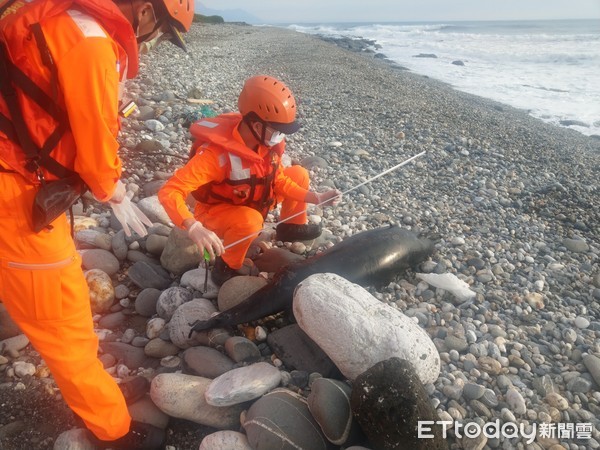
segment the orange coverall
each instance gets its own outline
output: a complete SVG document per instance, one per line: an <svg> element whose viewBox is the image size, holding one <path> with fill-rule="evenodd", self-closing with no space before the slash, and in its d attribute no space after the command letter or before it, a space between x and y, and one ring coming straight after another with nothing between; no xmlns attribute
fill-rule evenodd
<svg viewBox="0 0 600 450"><path fill-rule="evenodd" d="M97 357L98 339L94 332L88 289L65 213L54 222L51 230L46 229L37 234L32 231L31 212L36 187L19 173L0 172L0 298L9 313L47 364L66 402L100 440L114 440L129 432L131 419L122 394L116 382L104 369ZM59 103L68 113L70 126L52 155L65 166L78 172L98 200L109 200L121 175L121 164L117 155L118 109L118 85L125 69L123 48L113 40L97 20L79 12L70 10L44 20L42 27L58 73ZM39 77L49 77L49 72L42 63L35 41L31 40L28 57L30 63L39 65ZM0 165L5 169L15 169L8 164L11 142L0 132ZM43 121L36 127L36 117L26 116L33 137L43 139ZM6 108L0 96L0 110L6 115ZM121 15L123 26L130 26L125 17Z"/></svg>
<svg viewBox="0 0 600 450"><path fill-rule="evenodd" d="M226 136L220 135L215 127L216 140L220 144L210 142L202 146L189 163L177 170L173 176L159 191L158 196L164 208L175 225L181 227L184 220L194 218L218 235L223 241L225 246L260 231L264 222L263 215L258 210L248 206L242 206L229 203L210 204L197 201L193 215L185 202L189 193L208 183L224 181L231 170L225 155L229 150L223 142L228 141L230 147L235 147L237 156L241 156L243 168L248 169L253 173L255 165L264 164L269 165L271 153L269 148L261 145L256 152L247 147L236 127L226 130ZM284 169L278 165L274 185L274 197L282 203L281 220L299 214L286 222L295 224L305 224L307 220L305 199L309 185L309 174L302 166L292 166ZM222 257L229 267L236 269L241 268L247 251L253 239L249 238L226 250Z"/></svg>

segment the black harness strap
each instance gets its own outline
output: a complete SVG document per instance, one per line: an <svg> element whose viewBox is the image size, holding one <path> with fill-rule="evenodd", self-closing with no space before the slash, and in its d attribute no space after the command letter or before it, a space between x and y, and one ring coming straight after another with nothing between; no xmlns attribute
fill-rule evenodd
<svg viewBox="0 0 600 450"><path fill-rule="evenodd" d="M40 23L35 23L30 26L33 34L44 65L51 71L51 76L52 98L53 102L50 107L56 111L56 117L54 118L60 119L57 106L53 108L51 107L57 105L58 95L58 74L56 66L49 50L48 45L42 30Z"/></svg>
<svg viewBox="0 0 600 450"><path fill-rule="evenodd" d="M13 170L7 169L0 165L0 173L17 173Z"/></svg>
<svg viewBox="0 0 600 450"><path fill-rule="evenodd" d="M5 4L0 7L0 19L2 16L9 7L17 1L15 0L8 0Z"/></svg>
<svg viewBox="0 0 600 450"><path fill-rule="evenodd" d="M6 61L7 73L9 78L15 86L21 90L32 100L57 121L63 116L59 111L55 100L48 95L23 72L8 59L8 54L5 52L4 57ZM57 79L53 79L52 84L57 83Z"/></svg>
<svg viewBox="0 0 600 450"><path fill-rule="evenodd" d="M192 196L199 202L209 204L226 203L241 206L247 206L257 210L265 217L274 201L271 197L273 190L273 185L275 174L272 173L264 177L258 177L254 175L247 179L241 180L231 180L227 179L218 183L211 182L199 188L192 192ZM213 191L212 186L226 184L233 186L246 185L250 186L250 192L244 201L240 202L221 195ZM263 186L263 192L260 199L254 199L254 197L257 186Z"/></svg>
<svg viewBox="0 0 600 450"><path fill-rule="evenodd" d="M4 114L0 113L0 130L6 135L8 139L14 142L18 142L17 135L12 123ZM0 79L0 85L2 82Z"/></svg>
<svg viewBox="0 0 600 450"><path fill-rule="evenodd" d="M27 160L26 169L34 174L42 166L59 178L63 178L75 174L49 156L68 128L68 123L65 113L57 106L58 90L57 70L50 53L40 25L36 23L31 26L32 32L34 36L44 64L49 68L52 78L51 82L54 99L49 96L24 73L10 61L4 43L0 43L0 91L7 105L12 121L5 116L0 114L0 130L6 134L8 138L19 145L23 151ZM49 114L58 124L54 130L40 148L33 142L18 102L15 86L17 87Z"/></svg>
<svg viewBox="0 0 600 450"><path fill-rule="evenodd" d="M10 62L6 50L4 42L0 43L0 91L6 103L12 119L12 124L14 129L16 140L25 154L28 160L35 161L37 166L38 154L38 149L30 136L29 131L26 125L19 106L16 91L12 85L10 73L10 68L14 67Z"/></svg>

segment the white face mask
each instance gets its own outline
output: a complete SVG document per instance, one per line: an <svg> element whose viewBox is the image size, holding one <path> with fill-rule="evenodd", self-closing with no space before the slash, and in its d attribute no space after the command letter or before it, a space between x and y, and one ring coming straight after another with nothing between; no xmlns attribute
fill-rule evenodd
<svg viewBox="0 0 600 450"><path fill-rule="evenodd" d="M282 142L285 138L285 134L278 131L274 131L271 136L268 142L264 143L269 147L272 147Z"/></svg>
<svg viewBox="0 0 600 450"><path fill-rule="evenodd" d="M152 39L138 43L139 54L147 54L161 42L169 36L160 31L158 31L156 36Z"/></svg>

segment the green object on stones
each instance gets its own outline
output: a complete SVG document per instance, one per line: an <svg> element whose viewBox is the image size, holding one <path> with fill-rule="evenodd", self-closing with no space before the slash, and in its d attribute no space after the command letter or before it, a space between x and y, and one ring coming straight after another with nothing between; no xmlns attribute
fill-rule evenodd
<svg viewBox="0 0 600 450"><path fill-rule="evenodd" d="M205 105L200 108L200 112L202 116L203 117L208 118L215 117L218 115L213 109L208 106Z"/></svg>

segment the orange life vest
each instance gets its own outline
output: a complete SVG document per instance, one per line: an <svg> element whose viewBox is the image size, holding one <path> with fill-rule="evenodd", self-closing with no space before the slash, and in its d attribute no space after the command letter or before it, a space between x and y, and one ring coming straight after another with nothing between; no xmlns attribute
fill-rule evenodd
<svg viewBox="0 0 600 450"><path fill-rule="evenodd" d="M135 35L130 23L112 1L84 0L38 0L28 1L0 0L0 43L4 43L10 79L18 100L22 116L28 124L29 135L45 164L40 164L48 172L60 178L66 176L70 171L54 161L50 154L70 127L60 96L56 71L40 25L46 20L71 9L75 9L91 16L100 22L106 31L119 45L123 52L119 57L122 78L132 78L138 73L138 50ZM6 102L0 94L0 158L11 169L21 174L34 183L38 182L35 172L18 141L21 133L15 131L15 125ZM32 41L37 45L40 55L35 55L37 61L31 62ZM43 63L44 70L40 70L40 59Z"/></svg>
<svg viewBox="0 0 600 450"><path fill-rule="evenodd" d="M195 139L192 149L192 156L208 147L219 152L220 165L225 168L226 176L222 181L209 183L192 192L195 199L200 202L210 204L228 203L254 208L264 216L275 206L274 184L280 165L285 146L284 142L273 147L262 156L245 145L232 137L242 119L241 113L230 113L211 118L201 119L191 125L190 132Z"/></svg>

